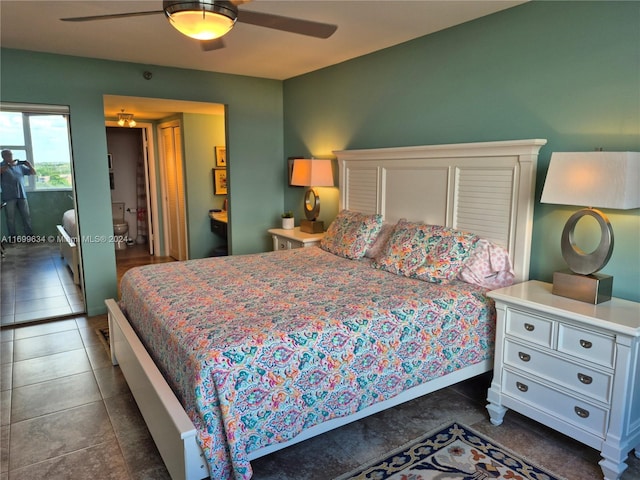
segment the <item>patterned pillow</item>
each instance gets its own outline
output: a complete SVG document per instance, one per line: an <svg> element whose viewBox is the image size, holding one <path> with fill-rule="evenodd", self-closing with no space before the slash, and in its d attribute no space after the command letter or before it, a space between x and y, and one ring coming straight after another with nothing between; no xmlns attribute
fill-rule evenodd
<svg viewBox="0 0 640 480"><path fill-rule="evenodd" d="M470 255L479 237L474 234L459 231L445 227L405 221L401 220L396 226L393 235L381 257L374 261L374 266L393 273L434 283L447 284L456 279L459 272Z"/></svg>
<svg viewBox="0 0 640 480"><path fill-rule="evenodd" d="M475 249L470 257L465 263L459 273L458 278L468 283L475 284L491 290L508 286L514 283L515 276L507 249L481 238L477 243Z"/></svg>
<svg viewBox="0 0 640 480"><path fill-rule="evenodd" d="M351 259L358 259L363 257L368 249L374 242L382 226L382 216L377 214L368 215L343 209L329 227L320 244L321 248L336 255Z"/></svg>
<svg viewBox="0 0 640 480"><path fill-rule="evenodd" d="M381 255L385 250L386 246L394 231L396 225L390 224L383 224L378 234L372 244L367 250L364 257L375 259Z"/></svg>

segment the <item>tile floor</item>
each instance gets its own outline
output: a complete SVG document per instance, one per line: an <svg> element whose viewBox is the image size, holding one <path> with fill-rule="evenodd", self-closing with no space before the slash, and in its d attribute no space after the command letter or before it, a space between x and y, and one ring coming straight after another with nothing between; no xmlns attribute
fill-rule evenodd
<svg viewBox="0 0 640 480"><path fill-rule="evenodd" d="M1 395L0 480L90 480L167 480L168 475L118 367L113 367L96 331L108 323L105 315L87 318L83 316L30 325L5 327L0 331ZM254 480L279 480L330 479L415 438L451 420L460 421L570 480L602 479L598 465L598 452L512 412L508 412L502 427L490 425L484 406L490 375L484 375L349 425L260 459L253 462ZM632 456L622 480L640 479L640 460Z"/></svg>
<svg viewBox="0 0 640 480"><path fill-rule="evenodd" d="M42 243L40 244L17 244L5 245L5 254L0 263L0 297L1 309L0 324L5 325L85 312L82 293L79 286L74 284L72 274L60 256L57 244Z"/></svg>

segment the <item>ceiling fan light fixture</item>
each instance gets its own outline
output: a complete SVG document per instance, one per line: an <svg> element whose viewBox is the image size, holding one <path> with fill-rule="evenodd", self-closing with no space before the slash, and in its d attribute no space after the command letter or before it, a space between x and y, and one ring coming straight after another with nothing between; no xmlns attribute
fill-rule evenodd
<svg viewBox="0 0 640 480"><path fill-rule="evenodd" d="M164 0L163 5L164 12L173 27L186 36L199 40L210 40L222 37L232 29L237 19L237 9L231 2L211 0L191 1L170 1Z"/></svg>

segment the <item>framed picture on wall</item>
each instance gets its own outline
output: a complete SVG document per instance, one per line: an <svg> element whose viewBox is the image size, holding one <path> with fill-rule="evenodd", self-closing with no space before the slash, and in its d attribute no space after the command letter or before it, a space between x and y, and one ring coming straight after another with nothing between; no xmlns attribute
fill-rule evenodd
<svg viewBox="0 0 640 480"><path fill-rule="evenodd" d="M227 163L226 152L226 147L224 146L217 146L214 148L215 154L216 167L226 167Z"/></svg>
<svg viewBox="0 0 640 480"><path fill-rule="evenodd" d="M213 174L213 191L214 195L227 195L227 174L226 169L220 168L212 168Z"/></svg>

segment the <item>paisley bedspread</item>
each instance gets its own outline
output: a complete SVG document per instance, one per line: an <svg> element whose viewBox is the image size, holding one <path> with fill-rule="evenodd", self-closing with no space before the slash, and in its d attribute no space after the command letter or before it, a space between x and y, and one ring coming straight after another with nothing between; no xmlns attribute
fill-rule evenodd
<svg viewBox="0 0 640 480"><path fill-rule="evenodd" d="M443 286L403 277L372 268L366 260L348 260L314 247L301 249L150 265L129 270L121 282L121 307L199 431L199 441L208 461L212 479L248 479L253 474L246 454L266 445L291 439L304 429L332 418L349 415L379 401L386 400L411 387L492 357L496 311L483 289L461 282Z"/></svg>

